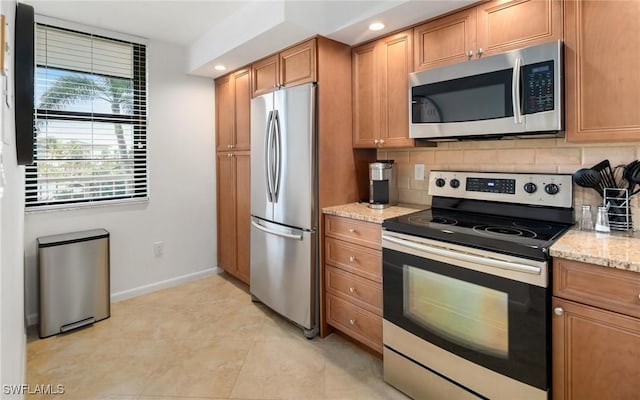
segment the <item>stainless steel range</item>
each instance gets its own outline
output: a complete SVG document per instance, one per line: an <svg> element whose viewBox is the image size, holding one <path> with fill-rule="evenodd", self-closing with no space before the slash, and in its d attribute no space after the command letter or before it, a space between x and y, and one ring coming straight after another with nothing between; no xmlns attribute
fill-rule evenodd
<svg viewBox="0 0 640 400"><path fill-rule="evenodd" d="M387 220L383 223L383 304L384 377L387 382L416 399L548 399L550 391L551 364L550 343L550 260L548 250L552 243L569 228L573 220L573 196L571 175L557 174L496 173L432 171L429 178L429 194L433 196L431 209Z"/></svg>

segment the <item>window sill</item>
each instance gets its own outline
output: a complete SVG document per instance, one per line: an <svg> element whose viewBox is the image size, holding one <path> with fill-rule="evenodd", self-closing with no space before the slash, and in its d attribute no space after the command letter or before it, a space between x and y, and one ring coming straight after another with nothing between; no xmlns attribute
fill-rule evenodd
<svg viewBox="0 0 640 400"><path fill-rule="evenodd" d="M132 199L123 199L105 200L80 203L71 203L55 205L45 205L41 206L25 207L25 214L32 214L67 211L73 211L107 207L146 204L150 201L148 196L146 197L140 197Z"/></svg>

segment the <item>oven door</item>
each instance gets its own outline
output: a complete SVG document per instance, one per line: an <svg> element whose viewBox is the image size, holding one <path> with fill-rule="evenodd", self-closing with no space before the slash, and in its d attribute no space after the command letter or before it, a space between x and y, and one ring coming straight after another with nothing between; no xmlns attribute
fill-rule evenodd
<svg viewBox="0 0 640 400"><path fill-rule="evenodd" d="M547 290L546 262L518 258L486 251L390 232L383 232L383 307L384 319L412 334L438 347L483 367L542 390L547 390L549 386L550 360L549 318L550 296Z"/></svg>

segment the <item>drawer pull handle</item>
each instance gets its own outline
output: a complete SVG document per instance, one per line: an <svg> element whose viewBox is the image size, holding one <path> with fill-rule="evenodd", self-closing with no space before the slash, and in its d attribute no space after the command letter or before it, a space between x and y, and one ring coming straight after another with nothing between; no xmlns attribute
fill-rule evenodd
<svg viewBox="0 0 640 400"><path fill-rule="evenodd" d="M354 262L356 261L356 257L354 256L349 256L349 262L353 263Z"/></svg>
<svg viewBox="0 0 640 400"><path fill-rule="evenodd" d="M353 294L354 293L356 292L356 289L353 287L349 287L349 292Z"/></svg>
<svg viewBox="0 0 640 400"><path fill-rule="evenodd" d="M355 319L350 319L349 321L350 325L355 325L356 321Z"/></svg>
<svg viewBox="0 0 640 400"><path fill-rule="evenodd" d="M356 233L356 229L354 228L350 228L347 230L351 233Z"/></svg>
<svg viewBox="0 0 640 400"><path fill-rule="evenodd" d="M563 308L561 307L555 307L553 310L554 314L558 316L562 316L564 312Z"/></svg>

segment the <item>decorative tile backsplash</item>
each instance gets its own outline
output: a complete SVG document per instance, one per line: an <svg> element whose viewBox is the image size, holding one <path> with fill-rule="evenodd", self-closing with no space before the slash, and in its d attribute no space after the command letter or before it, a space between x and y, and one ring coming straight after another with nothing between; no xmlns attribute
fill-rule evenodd
<svg viewBox="0 0 640 400"><path fill-rule="evenodd" d="M398 179L399 201L405 203L430 204L430 199L427 193L427 179L430 170L445 170L511 172L565 173L572 174L580 168L591 167L604 159L608 159L612 166L628 163L636 159L640 159L640 142L608 144L574 144L566 143L564 138L550 138L548 139L531 139L447 142L437 143L439 147L390 150L378 150L378 159L394 159L398 166ZM597 205L603 201L593 189L587 189L574 185L574 205L586 204ZM632 200L632 212L635 230L640 230L640 193ZM425 180L414 180L414 164L425 164Z"/></svg>

